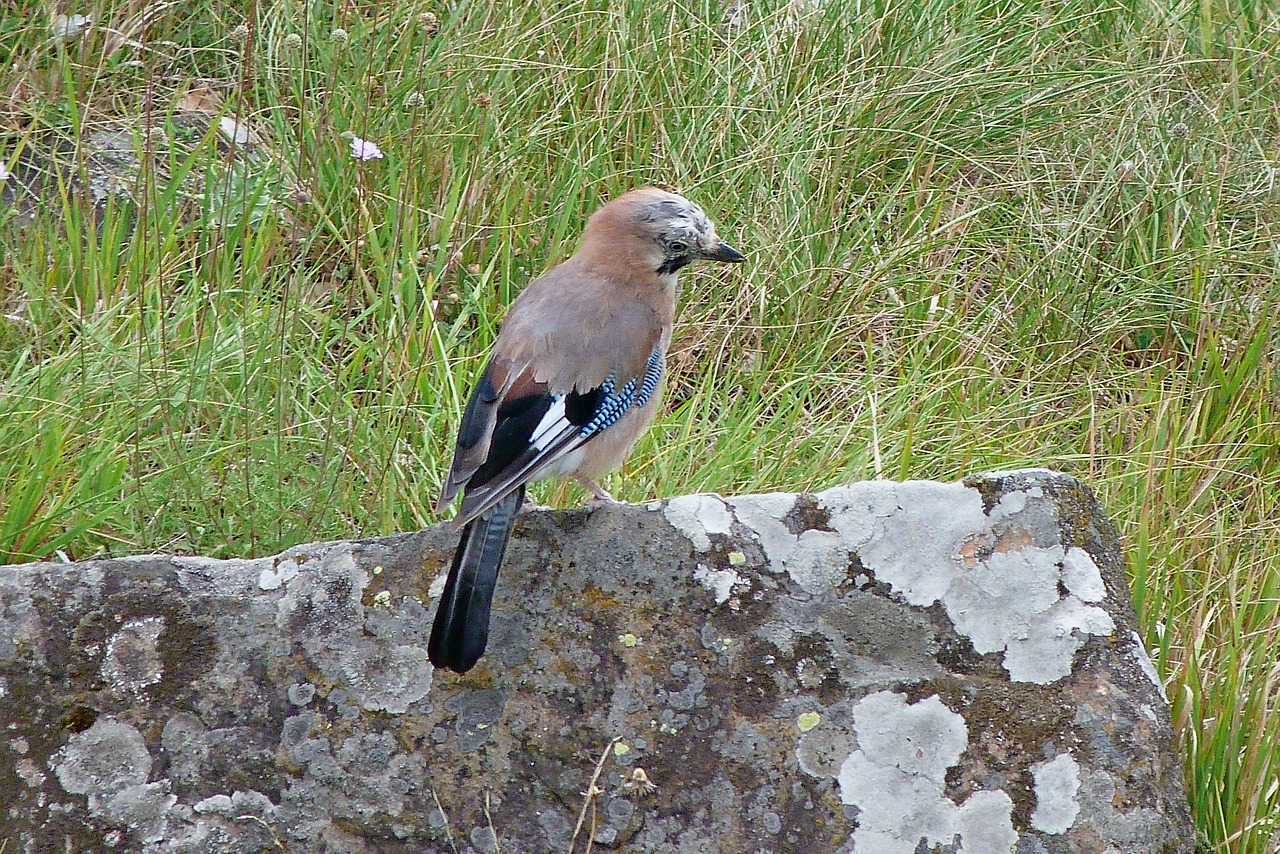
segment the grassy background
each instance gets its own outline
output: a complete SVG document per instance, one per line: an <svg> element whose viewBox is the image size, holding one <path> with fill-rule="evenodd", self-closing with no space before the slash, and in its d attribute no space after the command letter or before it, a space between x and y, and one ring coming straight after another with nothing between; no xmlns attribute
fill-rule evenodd
<svg viewBox="0 0 1280 854"><path fill-rule="evenodd" d="M46 3L28 2L0 15L0 163L60 140L70 150L96 133L124 128L143 169L123 182L137 205L112 200L97 217L74 187L55 185L29 225L0 209L0 562L158 551L269 555L294 543L426 526L459 409L506 304L529 278L568 253L586 215L603 199L640 183L661 182L701 202L750 263L687 273L665 412L611 489L626 500L687 492L801 490L872 477L956 479L976 470L1032 465L1068 470L1095 487L1124 535L1141 623L1172 700L1204 851L1275 852L1280 798L1280 393L1276 357L1280 20L1274 7L1245 0L755 2L726 29L719 2L493 3L89 0L59 12L91 14L96 25L75 39L54 36ZM257 144L233 154L191 114L236 118ZM386 157L364 163L351 158L348 134L378 142ZM573 488L548 486L536 497L565 504L582 498Z"/></svg>

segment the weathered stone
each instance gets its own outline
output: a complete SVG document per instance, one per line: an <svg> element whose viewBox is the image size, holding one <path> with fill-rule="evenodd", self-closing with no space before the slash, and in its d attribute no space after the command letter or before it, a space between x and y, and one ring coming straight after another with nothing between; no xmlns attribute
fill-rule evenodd
<svg viewBox="0 0 1280 854"><path fill-rule="evenodd" d="M246 215L252 222L260 219L269 204L287 199L290 186L272 162L270 150L245 123L221 112L221 98L211 89L203 89L212 100L187 95L171 115L95 122L75 138L66 131L39 131L23 134L0 132L0 166L11 151L7 178L0 181L0 237L19 240L25 227L44 218L59 222L67 215L69 203L91 217L99 238L111 212L131 223L141 207L165 203L165 217L195 221L201 212L211 208L226 217ZM211 134L216 156L207 170L198 168L175 180L170 165L196 155ZM165 200L155 199L154 187L166 185Z"/></svg>
<svg viewBox="0 0 1280 854"><path fill-rule="evenodd" d="M1069 477L1038 471L977 476L962 484L864 482L814 495L692 496L651 504L522 516L499 583L489 653L466 678L433 671L425 657L432 589L455 546L447 527L367 541L300 546L276 557L250 561L155 557L0 568L0 838L9 850L466 852L584 850L590 835L596 848L646 852L1114 852L1120 854L1191 852L1192 837L1165 699L1137 634L1114 532L1085 488Z"/></svg>

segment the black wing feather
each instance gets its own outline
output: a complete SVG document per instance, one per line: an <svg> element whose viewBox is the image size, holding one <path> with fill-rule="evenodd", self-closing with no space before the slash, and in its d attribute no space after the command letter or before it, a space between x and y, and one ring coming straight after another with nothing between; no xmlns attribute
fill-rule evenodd
<svg viewBox="0 0 1280 854"><path fill-rule="evenodd" d="M487 458L472 476L467 485L468 490L486 485L520 457L528 448L534 431L554 402L554 398L546 394L525 396L505 401L499 409Z"/></svg>

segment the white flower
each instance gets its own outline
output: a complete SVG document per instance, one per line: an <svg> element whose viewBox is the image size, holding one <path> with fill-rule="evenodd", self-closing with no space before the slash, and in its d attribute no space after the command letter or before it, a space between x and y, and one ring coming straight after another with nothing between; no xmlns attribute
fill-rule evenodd
<svg viewBox="0 0 1280 854"><path fill-rule="evenodd" d="M4 184L12 174L6 167L5 163L0 159L0 185Z"/></svg>
<svg viewBox="0 0 1280 854"><path fill-rule="evenodd" d="M414 91L407 95L404 102L406 107L412 109L422 108L425 104L425 97L420 91Z"/></svg>
<svg viewBox="0 0 1280 854"><path fill-rule="evenodd" d="M362 161L366 161L383 158L383 152L375 142L363 139L353 135L350 140L351 152L353 158Z"/></svg>

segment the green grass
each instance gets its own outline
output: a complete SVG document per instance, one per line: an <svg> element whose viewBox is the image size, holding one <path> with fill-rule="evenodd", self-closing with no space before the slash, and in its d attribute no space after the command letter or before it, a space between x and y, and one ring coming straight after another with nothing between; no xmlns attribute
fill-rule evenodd
<svg viewBox="0 0 1280 854"><path fill-rule="evenodd" d="M295 543L427 526L462 399L509 301L532 276L568 253L585 217L602 199L644 182L663 182L702 203L750 263L686 274L665 413L611 486L619 497L809 489L872 477L954 479L979 470L1036 464L1072 472L1094 486L1124 535L1141 624L1170 693L1205 851L1274 852L1280 796L1280 404L1277 265L1280 20L1274 8L1244 0L849 3L752 4L744 28L726 34L720 5L642 2L397 4L207 1L166 7L130 0L91 3L97 27L79 40L51 39L45 3L0 14L0 159L13 169L20 152L60 140L68 147L122 126L137 158L148 160L148 122L170 141L152 166L125 181L137 205L116 197L98 217L67 183L20 232L10 211L0 254L0 448L0 563L157 550L225 556L272 553ZM237 115L263 144L237 158L178 105ZM386 158L357 163L344 133L378 141ZM581 499L573 488L546 486L538 497L566 504Z"/></svg>

